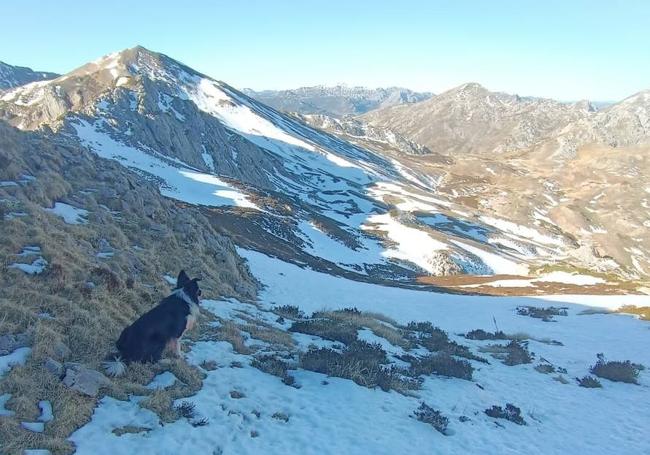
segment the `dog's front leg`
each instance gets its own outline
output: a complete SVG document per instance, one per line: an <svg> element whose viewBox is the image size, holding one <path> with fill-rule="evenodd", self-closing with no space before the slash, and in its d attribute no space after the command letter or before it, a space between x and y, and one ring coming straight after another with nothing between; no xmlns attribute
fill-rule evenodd
<svg viewBox="0 0 650 455"><path fill-rule="evenodd" d="M180 347L179 340L176 338L171 338L167 344L167 348L173 353L176 355L179 355Z"/></svg>
<svg viewBox="0 0 650 455"><path fill-rule="evenodd" d="M177 338L175 342L176 346L176 355L180 358L182 358L182 354L180 338L178 340Z"/></svg>

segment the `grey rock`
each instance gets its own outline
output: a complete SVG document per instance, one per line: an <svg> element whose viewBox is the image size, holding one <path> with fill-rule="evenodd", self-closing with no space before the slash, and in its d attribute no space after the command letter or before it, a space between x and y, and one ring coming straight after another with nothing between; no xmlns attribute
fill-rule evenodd
<svg viewBox="0 0 650 455"><path fill-rule="evenodd" d="M88 396L96 397L102 387L110 386L111 382L106 376L98 371L90 369L81 365L75 363L66 364L66 374L62 382L71 389Z"/></svg>
<svg viewBox="0 0 650 455"><path fill-rule="evenodd" d="M63 374L64 373L64 369L63 364L49 357L45 361L44 365L45 369L50 373L60 378Z"/></svg>
<svg viewBox="0 0 650 455"><path fill-rule="evenodd" d="M0 355L7 355L15 351L16 349L29 346L29 336L25 333L20 334L9 334L0 336Z"/></svg>
<svg viewBox="0 0 650 455"><path fill-rule="evenodd" d="M64 360L67 358L71 355L71 351L69 347L64 343L60 341L56 341L58 342L55 342L53 348L53 352L57 359Z"/></svg>

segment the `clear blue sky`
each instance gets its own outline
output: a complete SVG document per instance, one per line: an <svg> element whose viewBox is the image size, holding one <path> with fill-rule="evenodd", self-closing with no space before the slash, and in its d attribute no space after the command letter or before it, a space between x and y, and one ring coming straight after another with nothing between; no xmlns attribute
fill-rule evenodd
<svg viewBox="0 0 650 455"><path fill-rule="evenodd" d="M25 0L1 2L0 8L0 61L63 73L105 54L139 44L168 55L214 77L241 88L289 88L307 85L345 83L372 87L394 85L439 92L465 82L476 81L493 90L563 99L617 100L650 86L650 1L646 0L522 0L446 1L392 0L267 1L238 0L222 1Z"/></svg>

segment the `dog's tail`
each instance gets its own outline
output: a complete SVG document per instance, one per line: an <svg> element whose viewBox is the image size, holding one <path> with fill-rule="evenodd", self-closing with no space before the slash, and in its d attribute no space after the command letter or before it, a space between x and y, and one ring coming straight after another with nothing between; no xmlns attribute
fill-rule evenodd
<svg viewBox="0 0 650 455"><path fill-rule="evenodd" d="M105 371L109 376L114 377L118 377L123 376L126 372L127 366L125 362L121 358L118 354L114 354L108 356L102 364Z"/></svg>

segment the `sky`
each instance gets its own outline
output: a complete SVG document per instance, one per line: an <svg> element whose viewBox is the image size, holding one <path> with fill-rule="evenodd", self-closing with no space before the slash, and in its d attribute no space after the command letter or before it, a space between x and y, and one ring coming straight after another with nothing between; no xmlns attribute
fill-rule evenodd
<svg viewBox="0 0 650 455"><path fill-rule="evenodd" d="M550 97L565 101L578 100L617 101L650 86L650 1L644 0L482 0L381 0L277 1L237 0L223 1L113 0L109 1L59 0L3 0L0 4L0 62L63 73L111 52L139 45L167 55L213 77L240 88L281 89L343 83L370 87L397 86L438 93L467 82L478 82L489 89L524 95Z"/></svg>

